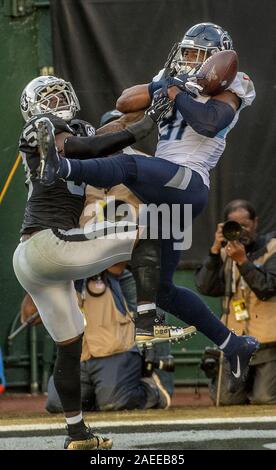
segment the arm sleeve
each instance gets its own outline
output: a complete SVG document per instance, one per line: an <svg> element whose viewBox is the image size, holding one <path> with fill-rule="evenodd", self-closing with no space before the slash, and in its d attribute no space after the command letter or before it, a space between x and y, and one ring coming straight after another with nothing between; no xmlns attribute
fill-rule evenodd
<svg viewBox="0 0 276 470"><path fill-rule="evenodd" d="M276 254L273 254L262 266L258 266L253 263L249 261L238 267L241 274L251 290L254 292L258 299L263 301L267 300L276 295Z"/></svg>
<svg viewBox="0 0 276 470"><path fill-rule="evenodd" d="M135 137L130 132L125 129L125 130L114 133L103 134L98 136L80 137L70 137L65 140L64 147L65 157L79 159L88 159L94 157L102 157L119 151L135 142Z"/></svg>
<svg viewBox="0 0 276 470"><path fill-rule="evenodd" d="M138 122L128 125L126 129L118 132L110 133L87 137L70 137L65 140L64 147L65 156L74 159L86 159L106 156L119 151L148 135L155 127L155 123L150 117L146 115Z"/></svg>
<svg viewBox="0 0 276 470"><path fill-rule="evenodd" d="M228 126L232 121L234 119L235 113L234 109L228 104L219 100L211 99L204 103L199 102L193 99L187 92L183 91L176 96L175 101L177 108L187 123L198 133L207 137L215 137L217 133Z"/></svg>
<svg viewBox="0 0 276 470"><path fill-rule="evenodd" d="M225 286L223 270L223 263L221 259L220 255L209 254L209 256L204 260L203 264L199 266L195 274L195 283L197 288L201 294L206 295L217 297L219 296L223 296L225 292Z"/></svg>

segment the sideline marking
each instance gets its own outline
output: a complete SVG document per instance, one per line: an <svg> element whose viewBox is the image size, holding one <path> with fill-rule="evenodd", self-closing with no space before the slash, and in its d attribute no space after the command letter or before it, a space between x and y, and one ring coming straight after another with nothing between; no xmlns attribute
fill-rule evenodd
<svg viewBox="0 0 276 470"><path fill-rule="evenodd" d="M124 426L128 427L160 425L187 425L200 424L204 425L213 424L224 424L231 423L235 424L248 423L271 423L276 422L276 416L259 416L257 417L214 418L193 419L181 420L177 419L173 420L152 420L151 422L143 420L139 421L115 421L111 422L103 421L93 421L93 427L100 428L114 428ZM36 424L29 424L7 425L0 425L0 432L15 431L30 431L47 430L64 429L65 423L38 423Z"/></svg>
<svg viewBox="0 0 276 470"><path fill-rule="evenodd" d="M244 442L246 442L248 448L248 442L253 439L258 441L254 443L254 448L259 449L264 448L259 440L264 439L269 441L276 440L276 430L260 430L256 429L252 430L247 429L243 430L239 429L231 430L220 429L220 430L181 431L130 433L129 431L125 433L115 434L112 438L114 442L113 450L144 449L146 444L146 449L162 449L167 446L168 442L171 444L177 444L177 448L184 450L190 448L189 443L197 443L199 449L203 446L199 443L203 443L208 448L207 442L213 442L212 447L216 449L226 448L232 451L232 441L236 440L235 447L240 450L244 449ZM0 439L0 449L9 450L15 449L19 450L32 449L40 450L59 449L63 448L63 436L50 436L41 438L41 436L31 437L17 437ZM226 444L227 440L231 443ZM223 440L224 444L220 445ZM108 437L111 434L107 433ZM265 446L274 444L272 443Z"/></svg>
<svg viewBox="0 0 276 470"><path fill-rule="evenodd" d="M263 447L268 449L275 450L276 450L276 442L274 443L272 443L264 444Z"/></svg>

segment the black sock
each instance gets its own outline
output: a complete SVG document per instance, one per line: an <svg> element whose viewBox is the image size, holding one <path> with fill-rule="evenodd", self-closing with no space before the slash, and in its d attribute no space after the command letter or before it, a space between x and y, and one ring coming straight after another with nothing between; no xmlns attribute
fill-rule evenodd
<svg viewBox="0 0 276 470"><path fill-rule="evenodd" d="M157 324L158 324L159 320L157 316L157 314L156 309L152 309L150 310L146 310L142 312L137 311L137 315L135 320L135 324L136 328L144 329L149 330L153 330L153 326Z"/></svg>
<svg viewBox="0 0 276 470"><path fill-rule="evenodd" d="M68 433L70 437L77 438L86 437L86 429L87 429L83 420L83 419L77 423L73 424L69 424L67 425Z"/></svg>
<svg viewBox="0 0 276 470"><path fill-rule="evenodd" d="M57 357L55 363L53 377L55 386L61 402L64 412L76 412L81 411L81 398L80 375L80 359L82 347L82 336L76 341L66 345L57 345Z"/></svg>

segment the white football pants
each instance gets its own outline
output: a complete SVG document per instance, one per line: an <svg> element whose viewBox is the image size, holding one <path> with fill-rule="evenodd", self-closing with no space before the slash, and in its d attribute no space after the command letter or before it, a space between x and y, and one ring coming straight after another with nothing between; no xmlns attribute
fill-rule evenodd
<svg viewBox="0 0 276 470"><path fill-rule="evenodd" d="M79 307L73 281L89 277L96 274L121 261L130 260L138 230L136 225L132 223L122 222L113 223L106 222L93 225L88 234L86 229L73 229L68 231L46 229L35 234L27 240L19 244L14 253L13 261L15 274L23 287L31 296L46 328L55 342L62 342L82 334L84 330L84 319Z"/></svg>

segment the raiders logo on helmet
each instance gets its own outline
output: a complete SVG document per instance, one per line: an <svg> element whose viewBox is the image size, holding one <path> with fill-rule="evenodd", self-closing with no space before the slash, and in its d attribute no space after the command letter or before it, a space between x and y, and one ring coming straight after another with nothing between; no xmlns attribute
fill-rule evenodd
<svg viewBox="0 0 276 470"><path fill-rule="evenodd" d="M20 103L21 109L25 112L27 112L28 108L28 101L26 95L27 94L23 94L21 98L21 102Z"/></svg>

